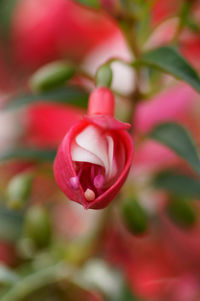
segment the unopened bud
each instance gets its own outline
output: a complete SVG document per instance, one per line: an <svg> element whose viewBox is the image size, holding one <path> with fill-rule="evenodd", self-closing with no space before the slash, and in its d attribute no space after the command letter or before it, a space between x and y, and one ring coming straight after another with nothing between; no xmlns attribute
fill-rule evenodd
<svg viewBox="0 0 200 301"><path fill-rule="evenodd" d="M179 226L184 228L188 228L194 225L194 224L196 220L196 215L194 209L190 203L184 200L176 199L172 199L174 200L171 200L167 207L167 211L170 218Z"/></svg>
<svg viewBox="0 0 200 301"><path fill-rule="evenodd" d="M50 242L51 236L51 224L49 215L47 211L44 207L37 205L30 207L26 215L25 224L25 233L26 237L32 239L35 245L39 247L43 247L47 246Z"/></svg>
<svg viewBox="0 0 200 301"><path fill-rule="evenodd" d="M58 87L61 86L73 76L75 72L75 68L67 63L61 62L57 61L59 62L56 62L50 63L42 67L35 72L32 76L30 80L30 86L32 90L37 92L50 90Z"/></svg>
<svg viewBox="0 0 200 301"><path fill-rule="evenodd" d="M105 64L107 65L103 65L97 70L96 77L96 83L98 87L102 86L110 88L109 87L111 86L112 80L112 70L109 64Z"/></svg>
<svg viewBox="0 0 200 301"><path fill-rule="evenodd" d="M113 93L108 88L104 87L98 87L92 92L89 99L88 110L88 115L108 115L113 116L114 114L115 101Z"/></svg>
<svg viewBox="0 0 200 301"><path fill-rule="evenodd" d="M121 211L123 220L127 228L131 233L136 234L140 234L144 233L147 229L147 216L144 210L140 205L137 200L131 198L126 200L125 200L122 205L122 209Z"/></svg>
<svg viewBox="0 0 200 301"><path fill-rule="evenodd" d="M8 197L7 203L8 207L12 209L19 209L23 207L25 203L28 199L30 195L32 186L32 182L33 178L32 173L28 172L25 172L21 173L12 178L8 185L7 190L7 199Z"/></svg>

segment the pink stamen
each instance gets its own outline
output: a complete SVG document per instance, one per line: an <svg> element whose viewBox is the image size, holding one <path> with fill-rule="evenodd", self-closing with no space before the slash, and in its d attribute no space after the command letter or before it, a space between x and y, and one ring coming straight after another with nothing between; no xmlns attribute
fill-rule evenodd
<svg viewBox="0 0 200 301"><path fill-rule="evenodd" d="M79 177L77 176L75 177L71 177L69 181L72 188L75 189L75 190L79 188Z"/></svg>
<svg viewBox="0 0 200 301"><path fill-rule="evenodd" d="M77 176L73 177L71 177L69 181L72 188L76 190L80 187L79 186L80 181L79 181L81 174L83 170L83 167L81 167L78 172ZM76 169L78 168L76 164L75 167L76 165Z"/></svg>
<svg viewBox="0 0 200 301"><path fill-rule="evenodd" d="M93 201L95 199L95 195L94 191L88 188L87 189L84 194L85 197L87 201Z"/></svg>
<svg viewBox="0 0 200 301"><path fill-rule="evenodd" d="M104 180L105 180L103 175L100 174L95 177L93 182L95 187L98 189L102 188L103 184L104 184Z"/></svg>

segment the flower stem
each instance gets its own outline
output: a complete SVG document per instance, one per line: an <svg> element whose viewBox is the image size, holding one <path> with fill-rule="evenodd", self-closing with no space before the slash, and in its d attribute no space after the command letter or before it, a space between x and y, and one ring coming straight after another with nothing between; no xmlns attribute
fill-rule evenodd
<svg viewBox="0 0 200 301"><path fill-rule="evenodd" d="M20 280L9 290L1 297L1 301L18 301L23 299L35 291L47 285L57 282L61 280L69 279L70 277L73 273L74 272L72 268L67 266L64 262L61 262L55 265L34 273Z"/></svg>

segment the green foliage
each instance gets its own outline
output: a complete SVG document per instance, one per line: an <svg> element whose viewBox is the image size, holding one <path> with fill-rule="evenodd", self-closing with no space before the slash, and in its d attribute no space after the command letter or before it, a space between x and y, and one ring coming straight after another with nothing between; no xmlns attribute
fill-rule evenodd
<svg viewBox="0 0 200 301"><path fill-rule="evenodd" d="M30 207L26 214L25 221L25 235L33 241L36 246L41 247L46 247L50 243L51 237L51 222L49 214L47 210L43 207L39 205L35 205Z"/></svg>
<svg viewBox="0 0 200 301"><path fill-rule="evenodd" d="M30 300L29 297L31 294L43 287L50 285L50 286L57 282L59 280L61 281L67 279L71 276L72 272L71 268L68 268L64 262L61 262L53 266L49 266L43 269L39 270L29 274L24 277L22 277L9 289L1 296L1 301L11 301L26 300Z"/></svg>
<svg viewBox="0 0 200 301"><path fill-rule="evenodd" d="M162 189L168 191L169 193L180 197L192 199L196 199L200 198L200 180L188 175L178 173L174 170L170 170L172 171L167 171L159 173L155 178L153 182L154 186L158 189Z"/></svg>
<svg viewBox="0 0 200 301"><path fill-rule="evenodd" d="M125 284L122 288L120 293L116 299L110 300L108 301L142 301L141 299L133 294L130 288L126 285Z"/></svg>
<svg viewBox="0 0 200 301"><path fill-rule="evenodd" d="M121 274L102 259L98 263L93 262L93 266L88 267L95 256L105 257L99 250L103 251L109 237L109 227L115 225L115 231L119 230L113 215L111 220L112 207L98 214L103 218L96 218L93 212L82 214L75 206L69 206L67 215L69 228L65 238L53 235L51 217L47 208L34 204L18 212L0 207L0 240L11 242L20 256L18 266L13 272L4 266L0 267L0 282L1 286L0 297L1 301L34 300L55 300L59 300L60 294L58 290L62 291L63 300L86 300L85 296L90 295L88 289L100 292L109 301L142 301L132 291ZM123 105L130 111L132 121L135 107L142 98L146 99L153 95L160 88L163 79L162 72L184 81L200 92L200 77L194 69L174 47L170 46L159 47L144 53L142 49L154 28L151 22L151 10L155 0L119 0L112 13L116 18L116 22L124 31L124 37L132 55L136 60L131 64L121 61L128 66L137 67L134 73L135 79L132 91L119 93L119 107ZM123 202L120 211L124 223L130 233L138 235L148 230L148 215L135 197L135 191L141 193L143 188L148 190L151 183L156 189L162 189L168 194L169 202L166 207L167 215L179 226L186 229L191 227L195 224L197 216L194 205L190 200L200 198L200 180L194 176L179 173L173 170L159 173L150 184L149 177L146 183L146 174L142 174L144 181L133 183L121 194ZM111 87L113 73L109 64L101 65L94 77L81 71L78 65L74 67L64 62L58 61L44 66L34 73L29 82L32 92L14 96L9 102L5 102L3 109L9 110L22 108L27 105L36 104L40 102L50 102L87 108L88 94L84 89L67 83L76 73L87 80L86 90L94 85L96 79L97 86ZM184 160L200 175L200 162L197 148L189 132L183 127L175 123L168 122L156 126L146 138L152 139L168 147ZM3 167L8 164L3 161L20 159L20 161L30 160L37 163L48 163L52 164L56 154L56 149L25 148L19 141L18 147L0 154L0 160ZM30 196L32 177L30 173L22 173L13 177L8 184L7 194L8 200L5 204L12 208L23 208ZM186 27L198 31L199 27L192 18L191 9L191 1L183 1L182 7L177 16L179 24L177 31L171 42L178 44L180 31ZM0 31L9 42L9 31L16 0L1 0L0 5ZM81 4L87 6L83 9L93 21L92 13L94 9L101 14L101 0L76 0ZM16 63L14 58L10 58L9 44L1 45L8 60L11 59L8 74ZM37 192L37 187L33 194L33 202L48 202L48 197ZM148 242L153 244L159 240L152 235L161 235L157 238L162 239L162 229L151 233ZM113 235L112 242L116 248L121 247L117 236ZM56 209L59 204L59 193L55 189ZM96 38L92 34L92 38L88 37L91 47ZM90 213L95 220L95 228L89 217ZM126 199L127 193L133 191L133 196ZM16 91L26 91L19 85ZM116 58L111 58L110 62L122 60ZM2 181L7 183L7 173ZM75 267L66 265L66 261ZM3 97L8 95L3 90ZM55 235L57 231L62 235L56 227ZM2 184L0 189L5 190ZM2 168L1 175L5 172ZM108 239L104 237L106 232ZM127 263L131 257L126 259Z"/></svg>
<svg viewBox="0 0 200 301"><path fill-rule="evenodd" d="M4 105L3 109L16 109L22 107L22 106L31 104L39 102L52 102L72 105L85 108L87 107L88 98L88 94L86 92L79 88L74 86L68 86L64 87L58 88L57 89L34 94L30 93L25 94L14 97L8 102Z"/></svg>
<svg viewBox="0 0 200 301"><path fill-rule="evenodd" d="M106 65L102 65L97 71L96 76L96 82L97 86L102 86L110 88L109 87L111 86L112 82L112 70L109 64L104 64Z"/></svg>
<svg viewBox="0 0 200 301"><path fill-rule="evenodd" d="M0 3L0 26L3 33L4 38L6 38L7 39L9 31L10 31L10 27L13 14L15 7L18 1L19 0L1 0Z"/></svg>
<svg viewBox="0 0 200 301"><path fill-rule="evenodd" d="M122 206L121 211L123 220L129 231L134 234L140 234L144 233L147 229L147 216L144 210L140 205L137 200L136 200L132 198L128 198L130 199L126 199L122 204Z"/></svg>
<svg viewBox="0 0 200 301"><path fill-rule="evenodd" d="M7 195L8 199L7 201L7 205L9 208L16 209L23 208L23 207L25 203L28 199L30 195L32 185L32 181L33 177L32 178L32 173L28 172L25 172L21 173L12 178L8 185L7 190Z"/></svg>
<svg viewBox="0 0 200 301"><path fill-rule="evenodd" d="M29 82L32 90L38 92L46 91L51 90L63 85L66 82L75 74L75 68L71 65L61 61L56 61L58 62L53 62L46 65L45 65L36 71L31 77Z"/></svg>
<svg viewBox="0 0 200 301"><path fill-rule="evenodd" d="M200 175L200 161L198 152L192 137L186 129L182 126L178 124L170 122L166 123L160 124L159 125L155 127L149 135L150 138L155 140L165 145L175 152L178 155L187 161L190 166Z"/></svg>
<svg viewBox="0 0 200 301"><path fill-rule="evenodd" d="M200 92L200 78L198 74L195 70L185 59L174 47L169 46L165 46L163 47L157 48L149 51L142 55L138 62L138 64L146 65L149 66L160 69L164 72L168 73L177 78L186 82L199 92Z"/></svg>
<svg viewBox="0 0 200 301"><path fill-rule="evenodd" d="M194 209L192 206L192 204L184 200L176 199L172 199L169 203L167 207L167 212L170 218L179 226L183 228L188 228L192 227L195 223L196 219L196 214Z"/></svg>
<svg viewBox="0 0 200 301"><path fill-rule="evenodd" d="M187 1L187 0L183 2L180 12L179 16L180 18L180 28L187 27L191 30L195 32L199 32L200 28L198 23L195 19L192 13L192 1Z"/></svg>
<svg viewBox="0 0 200 301"><path fill-rule="evenodd" d="M16 241L21 237L23 230L24 218L23 214L17 212L3 207L0 207L0 240L3 240L12 242Z"/></svg>
<svg viewBox="0 0 200 301"><path fill-rule="evenodd" d="M97 9L98 8L100 8L100 4L98 0L75 0L78 2L86 6Z"/></svg>
<svg viewBox="0 0 200 301"><path fill-rule="evenodd" d="M2 161L19 159L28 160L39 161L43 161L52 162L54 159L56 155L56 150L44 149L38 149L34 148L34 149L19 148L17 149L13 149L9 151L8 150L4 153L1 153L0 156L0 162Z"/></svg>

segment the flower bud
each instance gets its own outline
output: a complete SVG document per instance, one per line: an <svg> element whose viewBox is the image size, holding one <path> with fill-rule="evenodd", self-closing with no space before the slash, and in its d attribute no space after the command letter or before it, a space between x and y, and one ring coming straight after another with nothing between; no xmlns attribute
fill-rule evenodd
<svg viewBox="0 0 200 301"><path fill-rule="evenodd" d="M129 231L134 234L140 234L144 233L147 229L147 216L144 210L140 205L135 199L129 198L131 199L128 199L123 202L121 210L122 216L124 223Z"/></svg>
<svg viewBox="0 0 200 301"><path fill-rule="evenodd" d="M167 212L170 218L179 226L183 228L188 228L193 226L196 220L196 215L194 209L190 203L184 200L176 199L172 199L169 203L167 207Z"/></svg>
<svg viewBox="0 0 200 301"><path fill-rule="evenodd" d="M12 178L8 185L7 192L7 196L8 198L7 203L8 207L14 209L18 209L23 207L25 203L28 199L31 192L33 175L29 172L24 172L20 174L19 174Z"/></svg>
<svg viewBox="0 0 200 301"><path fill-rule="evenodd" d="M32 239L35 245L39 247L43 247L47 246L50 242L51 236L51 225L50 218L48 214L48 213L44 207L37 205L30 207L26 215L25 224L25 233L28 238Z"/></svg>
<svg viewBox="0 0 200 301"><path fill-rule="evenodd" d="M83 205L87 209L101 209L108 205L117 194L124 182L128 174L132 162L133 152L133 146L131 137L126 131L131 125L116 120L113 116L114 110L114 97L109 89L101 87L94 90L89 99L89 104L88 115L82 120L73 126L64 138L59 148L54 164L54 173L56 181L58 185L68 198Z"/></svg>
<svg viewBox="0 0 200 301"><path fill-rule="evenodd" d="M114 115L114 111L115 103L114 97L110 90L104 87L102 87L94 90L91 94L89 99L88 110L88 115L108 115L112 116Z"/></svg>
<svg viewBox="0 0 200 301"><path fill-rule="evenodd" d="M58 62L53 62L46 65L37 70L32 76L30 80L30 86L33 91L38 91L36 92L51 90L49 89L53 89L62 85L67 81L73 76L75 72L75 68L72 66L66 63L57 61Z"/></svg>
<svg viewBox="0 0 200 301"><path fill-rule="evenodd" d="M109 87L111 86L112 80L112 70L109 64L107 64L102 66L97 70L96 77L96 83L98 87L102 86L110 88Z"/></svg>

